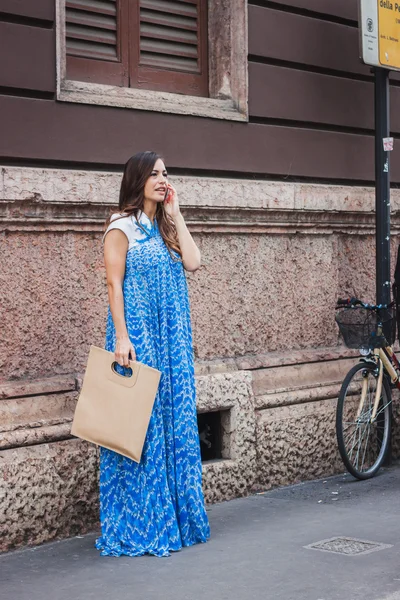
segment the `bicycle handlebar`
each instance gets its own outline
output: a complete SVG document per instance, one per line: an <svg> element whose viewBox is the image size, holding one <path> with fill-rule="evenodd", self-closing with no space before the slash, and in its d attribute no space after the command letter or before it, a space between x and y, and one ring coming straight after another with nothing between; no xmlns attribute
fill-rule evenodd
<svg viewBox="0 0 400 600"><path fill-rule="evenodd" d="M387 309L393 305L393 302L388 305L384 304L376 305L365 303L358 299L354 297L345 299L339 298L337 301L336 309L347 307L351 307L360 306L366 309L370 310L374 310Z"/></svg>
<svg viewBox="0 0 400 600"><path fill-rule="evenodd" d="M348 298L338 298L337 303L337 307L344 307L353 304L352 299Z"/></svg>

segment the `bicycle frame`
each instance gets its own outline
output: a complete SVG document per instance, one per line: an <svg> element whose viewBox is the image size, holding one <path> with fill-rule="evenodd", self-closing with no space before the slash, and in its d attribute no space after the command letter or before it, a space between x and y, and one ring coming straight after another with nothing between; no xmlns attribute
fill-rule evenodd
<svg viewBox="0 0 400 600"><path fill-rule="evenodd" d="M371 423L375 421L381 396L384 371L386 371L390 377L392 384L395 385L400 391L400 364L391 346L383 348L377 348L373 350L374 360L379 367L379 369L374 406L371 416ZM366 377L363 382L361 397L357 413L357 418L359 418L364 404L368 388L368 380Z"/></svg>
<svg viewBox="0 0 400 600"><path fill-rule="evenodd" d="M374 305L365 303L356 298L342 300L338 298L336 309L348 309L363 308L361 313L345 311L336 314L336 320L346 345L351 349L359 348L361 356L360 362L352 367L346 375L340 389L336 411L336 434L340 455L349 473L361 480L373 477L385 462L390 451L393 416L391 406L394 387L400 390L400 363L391 346L395 338L394 330L396 314L392 309L393 305Z"/></svg>

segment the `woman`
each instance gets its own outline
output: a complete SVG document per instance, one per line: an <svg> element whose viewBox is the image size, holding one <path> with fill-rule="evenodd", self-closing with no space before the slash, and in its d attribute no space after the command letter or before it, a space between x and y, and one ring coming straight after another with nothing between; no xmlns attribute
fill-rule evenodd
<svg viewBox="0 0 400 600"><path fill-rule="evenodd" d="M208 539L209 527L201 485L201 462L198 437L190 313L186 280L183 270L194 271L200 267L200 253L187 228L180 212L177 191L167 182L167 173L162 158L153 152L135 154L125 165L119 200L119 213L113 215L105 234L104 249L109 301L109 308L105 349L115 352L116 361L124 368L129 366L129 359L137 360L160 370L162 374L141 458L139 464L102 447L100 458L100 504L102 535L95 543L102 555L118 556L123 555L136 556L145 554L168 556L170 552Z"/></svg>

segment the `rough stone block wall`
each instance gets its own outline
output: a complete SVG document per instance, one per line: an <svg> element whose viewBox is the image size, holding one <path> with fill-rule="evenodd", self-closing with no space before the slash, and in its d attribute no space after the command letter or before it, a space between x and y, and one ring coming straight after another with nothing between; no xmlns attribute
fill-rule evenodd
<svg viewBox="0 0 400 600"><path fill-rule="evenodd" d="M0 453L0 470L1 476L0 501L2 509L0 513L0 551L26 545L31 545L62 537L76 535L90 531L98 525L97 473L97 452L95 447L78 440L69 440L56 443L36 445L5 450Z"/></svg>
<svg viewBox="0 0 400 600"><path fill-rule="evenodd" d="M188 275L194 332L199 412L225 411L222 430L223 459L204 463L204 490L208 503L224 500L274 486L332 474L344 470L337 453L334 431L335 404L341 381L358 354L342 347L334 321L334 306L337 295L354 294L370 300L375 296L373 190L366 188L182 177L173 179L180 194L183 212L203 254L203 267L196 273ZM0 272L2 327L0 342L0 504L0 550L36 543L89 530L98 523L97 484L97 452L93 447L70 437L70 425L90 344L103 345L107 302L101 242L104 220L117 201L120 174L4 167L0 171ZM392 199L393 252L398 242L400 194L394 189ZM400 455L400 438L396 404L393 455Z"/></svg>
<svg viewBox="0 0 400 600"><path fill-rule="evenodd" d="M196 236L203 256L203 265L199 272L189 276L190 283L196 354L200 359L239 356L284 350L336 345L337 341L337 332L332 314L337 292L337 280L339 267L338 240L333 236L315 235L311 237L292 234L271 235L259 233L250 234L203 234Z"/></svg>

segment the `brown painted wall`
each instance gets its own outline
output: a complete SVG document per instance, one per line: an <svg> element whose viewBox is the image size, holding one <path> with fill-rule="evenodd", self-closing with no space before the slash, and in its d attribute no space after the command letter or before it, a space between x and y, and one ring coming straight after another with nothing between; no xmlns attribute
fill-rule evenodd
<svg viewBox="0 0 400 600"><path fill-rule="evenodd" d="M250 124L115 108L55 102L55 53L54 2L39 2L0 0L0 96L0 113L2 121L2 135L0 141L0 160L18 163L34 160L44 164L77 164L90 166L101 165L120 167L131 154L141 149L153 147L165 154L170 168L265 175L278 177L373 181L373 79L369 68L360 63L358 56L357 0L249 2L249 94ZM400 92L398 75L392 75L392 129L400 134ZM400 157L394 152L392 158L392 180L400 183Z"/></svg>

